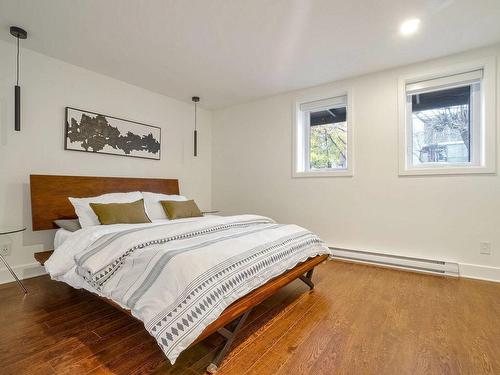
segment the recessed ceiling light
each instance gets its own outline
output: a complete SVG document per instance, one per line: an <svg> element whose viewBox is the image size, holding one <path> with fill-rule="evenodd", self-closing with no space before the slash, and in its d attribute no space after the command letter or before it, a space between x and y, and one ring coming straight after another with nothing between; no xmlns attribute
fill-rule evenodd
<svg viewBox="0 0 500 375"><path fill-rule="evenodd" d="M419 19L415 18L413 19L409 19L405 21L401 24L400 30L401 34L407 36L415 33L418 29L421 21Z"/></svg>

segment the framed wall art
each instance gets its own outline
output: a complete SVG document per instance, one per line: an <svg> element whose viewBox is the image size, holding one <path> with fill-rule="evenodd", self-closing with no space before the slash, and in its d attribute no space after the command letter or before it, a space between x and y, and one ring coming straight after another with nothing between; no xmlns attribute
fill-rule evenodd
<svg viewBox="0 0 500 375"><path fill-rule="evenodd" d="M160 160L161 150L161 128L115 117L70 107L66 107L65 140L65 150L77 151L125 156Z"/></svg>

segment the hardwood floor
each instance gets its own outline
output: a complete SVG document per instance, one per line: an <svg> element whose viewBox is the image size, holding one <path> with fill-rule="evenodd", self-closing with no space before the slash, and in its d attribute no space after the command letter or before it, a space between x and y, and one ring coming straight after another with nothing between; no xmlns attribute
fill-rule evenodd
<svg viewBox="0 0 500 375"><path fill-rule="evenodd" d="M238 374L500 374L500 284L462 279L444 278L340 262L331 262L317 267L315 275L316 289L310 293L301 281L294 282L254 309L232 350L217 375ZM15 283L0 285L0 374L202 374L222 342L220 337L213 335L182 354L174 366L167 363L155 342L138 322L87 293L50 280L45 276L25 281L30 293L23 297Z"/></svg>

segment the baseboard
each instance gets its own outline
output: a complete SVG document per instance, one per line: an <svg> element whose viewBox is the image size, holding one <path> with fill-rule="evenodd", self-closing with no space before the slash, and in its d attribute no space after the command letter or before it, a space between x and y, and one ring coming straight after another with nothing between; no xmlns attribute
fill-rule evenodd
<svg viewBox="0 0 500 375"><path fill-rule="evenodd" d="M12 266L13 270L20 279L26 279L46 274L45 268L35 261L34 263ZM0 270L0 284L11 282L14 282L15 280L10 273L5 267Z"/></svg>
<svg viewBox="0 0 500 375"><path fill-rule="evenodd" d="M460 276L467 278L483 280L487 281L500 282L500 267L492 267L474 264L460 263L459 266L460 272Z"/></svg>

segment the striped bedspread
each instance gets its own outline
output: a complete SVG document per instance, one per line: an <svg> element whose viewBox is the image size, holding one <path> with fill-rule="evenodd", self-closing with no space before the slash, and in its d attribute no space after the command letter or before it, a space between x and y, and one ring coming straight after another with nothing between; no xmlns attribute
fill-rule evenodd
<svg viewBox="0 0 500 375"><path fill-rule="evenodd" d="M133 315L142 320L148 332L152 335L171 362L200 335L202 331L220 315L226 307L241 297L310 257L331 252L316 235L298 226L278 224L268 218L254 215L240 215L227 217L206 217L202 220L174 221L156 225L122 226L119 231L104 232L74 254L74 271L98 292L132 311Z"/></svg>

